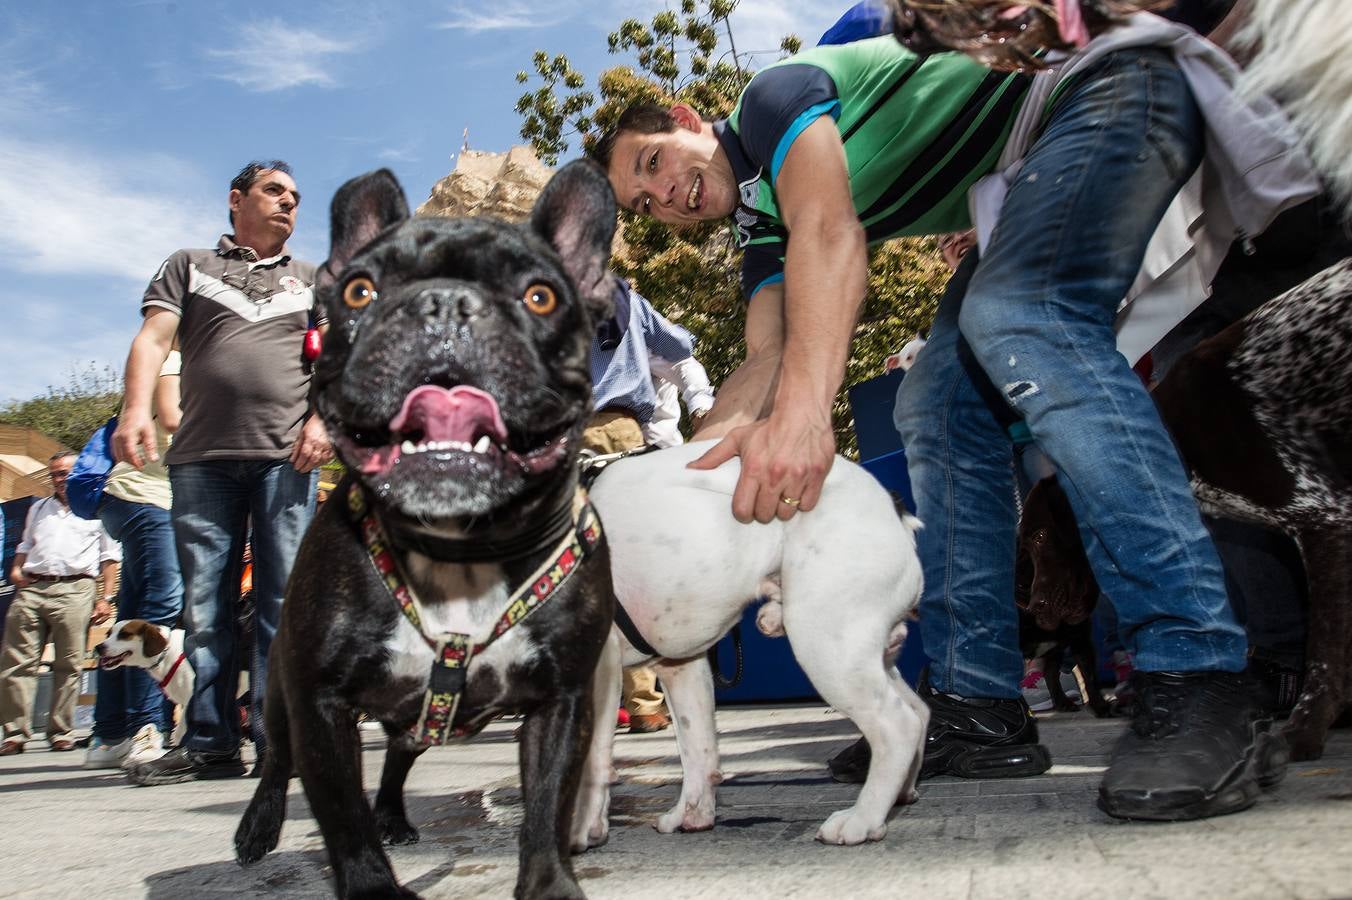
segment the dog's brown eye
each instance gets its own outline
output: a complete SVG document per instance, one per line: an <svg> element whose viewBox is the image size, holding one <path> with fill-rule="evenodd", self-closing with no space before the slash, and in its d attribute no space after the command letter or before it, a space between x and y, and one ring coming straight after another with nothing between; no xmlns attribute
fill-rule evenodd
<svg viewBox="0 0 1352 900"><path fill-rule="evenodd" d="M347 283L343 292L343 301L349 308L356 309L363 308L376 299L378 295L374 283L368 278L364 276L357 276Z"/></svg>
<svg viewBox="0 0 1352 900"><path fill-rule="evenodd" d="M523 300L529 311L537 315L547 315L553 312L558 304L557 297L553 289L546 285L537 283L530 286L523 295Z"/></svg>

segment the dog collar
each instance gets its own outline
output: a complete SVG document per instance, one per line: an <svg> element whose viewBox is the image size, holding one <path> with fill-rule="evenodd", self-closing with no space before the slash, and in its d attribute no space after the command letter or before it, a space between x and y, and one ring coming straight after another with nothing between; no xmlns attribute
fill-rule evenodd
<svg viewBox="0 0 1352 900"><path fill-rule="evenodd" d="M158 683L161 690L164 691L166 687L170 682L178 669L186 659L186 654L181 652L170 668L167 674Z"/></svg>
<svg viewBox="0 0 1352 900"><path fill-rule="evenodd" d="M419 718L409 731L420 746L440 745L478 732L486 722L457 725L454 720L467 680L467 671L471 661L498 638L558 594L584 557L598 546L602 536L600 521L581 486L575 492L569 529L550 556L513 595L506 608L483 639L477 641L469 634L450 632L427 634L419 600L400 568L374 511L367 507L363 493L355 484L348 494L349 509L357 519L369 560L405 617L433 651L433 663Z"/></svg>

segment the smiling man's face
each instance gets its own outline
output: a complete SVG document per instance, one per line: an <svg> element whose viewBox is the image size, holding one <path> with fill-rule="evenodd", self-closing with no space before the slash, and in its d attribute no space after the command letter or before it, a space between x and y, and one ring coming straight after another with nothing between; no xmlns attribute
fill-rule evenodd
<svg viewBox="0 0 1352 900"><path fill-rule="evenodd" d="M739 197L731 167L709 122L702 121L689 107L678 105L671 110L678 126L674 131L654 134L624 131L616 138L607 174L620 206L669 224L680 225L726 218L736 209Z"/></svg>

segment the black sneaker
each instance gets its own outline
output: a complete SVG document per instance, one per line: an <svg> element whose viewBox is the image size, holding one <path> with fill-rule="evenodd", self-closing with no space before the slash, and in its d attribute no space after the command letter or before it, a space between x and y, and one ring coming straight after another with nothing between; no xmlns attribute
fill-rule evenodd
<svg viewBox="0 0 1352 900"><path fill-rule="evenodd" d="M1240 673L1210 672L1170 673L1136 672L1137 711L1129 731L1120 739L1100 788L1098 806L1116 818L1162 821L1190 820L1237 812L1253 805L1263 788L1276 784L1284 776L1288 753L1284 739L1271 728L1271 717L1254 705L1252 684Z"/></svg>
<svg viewBox="0 0 1352 900"><path fill-rule="evenodd" d="M917 690L931 711L921 778L945 775L973 778L1022 777L1041 774L1051 767L1050 753L1038 741L1036 723L1024 699L960 699L931 690L926 672ZM860 739L827 761L833 780L844 783L861 783L866 779L872 751L864 738Z"/></svg>
<svg viewBox="0 0 1352 900"><path fill-rule="evenodd" d="M925 674L917 691L930 708L925 754L920 775L922 779L942 775L975 778L1025 777L1042 774L1051 767L1051 758L1047 748L1039 743L1036 721L1023 698L1001 699L958 698L932 689Z"/></svg>
<svg viewBox="0 0 1352 900"><path fill-rule="evenodd" d="M238 750L222 752L198 751L183 747L177 747L156 760L138 764L127 771L127 777L133 783L146 786L177 783L200 779L218 779L242 776L246 770Z"/></svg>

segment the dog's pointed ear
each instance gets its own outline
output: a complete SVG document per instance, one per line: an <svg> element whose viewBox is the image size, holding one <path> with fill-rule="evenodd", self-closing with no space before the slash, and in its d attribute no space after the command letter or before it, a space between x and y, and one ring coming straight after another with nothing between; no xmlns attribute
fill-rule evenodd
<svg viewBox="0 0 1352 900"><path fill-rule="evenodd" d="M331 244L329 257L317 274L316 286L331 284L355 254L388 226L404 221L409 217L407 199L397 179L388 169L381 169L354 178L342 185L335 194L331 204Z"/></svg>
<svg viewBox="0 0 1352 900"><path fill-rule="evenodd" d="M599 165L589 160L577 160L561 168L544 188L533 209L529 226L555 249L581 297L596 320L607 316L613 302L613 282L607 270L616 224L616 201L607 177Z"/></svg>
<svg viewBox="0 0 1352 900"><path fill-rule="evenodd" d="M168 646L168 640L164 632L159 628L147 623L145 627L141 629L142 645L142 650L145 657L150 658L156 657L165 651Z"/></svg>

